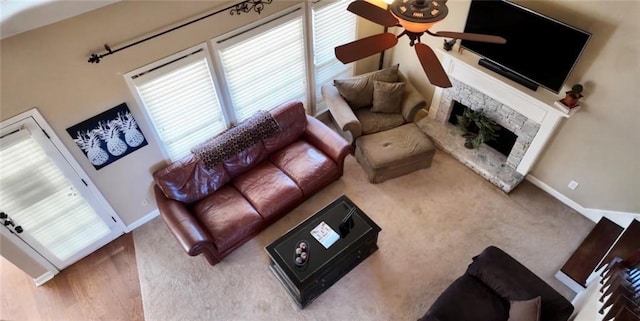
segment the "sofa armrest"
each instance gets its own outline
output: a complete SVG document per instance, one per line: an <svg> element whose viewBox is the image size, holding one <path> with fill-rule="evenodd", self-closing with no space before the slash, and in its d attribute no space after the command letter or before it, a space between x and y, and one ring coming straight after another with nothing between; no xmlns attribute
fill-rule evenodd
<svg viewBox="0 0 640 321"><path fill-rule="evenodd" d="M189 255L194 256L202 253L206 254L208 261L210 255L215 255L215 246L210 235L191 214L184 204L178 201L170 199L165 196L157 185L154 185L154 192L159 211L162 217L169 229L185 250Z"/></svg>
<svg viewBox="0 0 640 321"><path fill-rule="evenodd" d="M358 137L362 135L362 126L351 108L333 85L324 85L321 89L323 98L339 130L350 133L353 142Z"/></svg>
<svg viewBox="0 0 640 321"><path fill-rule="evenodd" d="M422 96L408 80L402 73L398 73L399 81L405 82L405 90L401 107L401 112L406 122L413 122L418 111L426 106L426 101Z"/></svg>
<svg viewBox="0 0 640 321"><path fill-rule="evenodd" d="M338 167L339 176L342 176L345 157L350 153L351 146L344 138L317 119L307 116L307 126L304 133L304 138L310 143L317 147L334 161Z"/></svg>

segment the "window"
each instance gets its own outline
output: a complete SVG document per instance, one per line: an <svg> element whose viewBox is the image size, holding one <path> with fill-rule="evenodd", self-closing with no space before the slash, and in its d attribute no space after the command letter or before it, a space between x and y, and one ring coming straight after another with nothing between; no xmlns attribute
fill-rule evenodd
<svg viewBox="0 0 640 321"><path fill-rule="evenodd" d="M259 110L273 108L290 100L301 100L306 107L307 95L307 83L304 40L304 33L302 11L298 9L291 13L229 38L216 41L214 45L218 50L220 64L226 86L238 122L249 117Z"/></svg>
<svg viewBox="0 0 640 321"><path fill-rule="evenodd" d="M355 14L347 11L347 7L351 0L331 1L326 0L317 2L313 6L313 51L315 76L316 106L316 113L323 111L326 107L323 102L320 90L322 85L331 83L333 79L337 79L353 75L353 64L344 64L335 58L334 47L357 40L357 32L356 28L357 18Z"/></svg>
<svg viewBox="0 0 640 321"><path fill-rule="evenodd" d="M156 137L162 144L166 156L173 162L187 155L194 146L253 115L256 111L272 108L291 100L302 101L309 113L315 114L327 108L321 106L320 87L333 79L352 75L352 64L344 65L335 58L333 47L356 40L356 16L346 10L349 0L320 0L310 5L305 2L275 16L267 17L242 29L215 39L211 41L212 53L207 50L207 44L202 44L128 73L125 77L140 106L144 107L145 115L154 128Z"/></svg>
<svg viewBox="0 0 640 321"><path fill-rule="evenodd" d="M130 77L144 106L160 140L163 144L167 154L173 162L189 154L192 147L221 132L227 128L227 123L223 117L223 113L211 75L211 65L205 49L201 47L192 52L182 53L162 60L161 65L144 67L146 71L141 73L131 72Z"/></svg>

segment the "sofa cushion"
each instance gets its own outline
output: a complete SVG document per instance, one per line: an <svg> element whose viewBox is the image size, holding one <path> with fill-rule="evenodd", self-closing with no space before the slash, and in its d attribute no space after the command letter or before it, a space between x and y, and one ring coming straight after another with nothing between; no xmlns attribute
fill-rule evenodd
<svg viewBox="0 0 640 321"><path fill-rule="evenodd" d="M419 321L433 321L437 320L442 321L505 321L508 317L508 302L503 300L490 289L480 282L475 278L468 275L463 275L452 283L436 300L427 312Z"/></svg>
<svg viewBox="0 0 640 321"><path fill-rule="evenodd" d="M197 145L191 149L192 153L202 160L206 168L212 168L216 165L236 155L240 152L269 137L280 131L278 124L269 112L260 110L247 119L243 121L236 126L229 129L228 130Z"/></svg>
<svg viewBox="0 0 640 321"><path fill-rule="evenodd" d="M390 83L378 81L374 81L374 88L372 106L371 111L377 113L399 114L405 90L405 83L403 82Z"/></svg>
<svg viewBox="0 0 640 321"><path fill-rule="evenodd" d="M289 102L277 107L269 112L276 121L282 130L268 138L263 139L263 143L268 155L288 145L298 139L304 132L307 124L306 113L302 103L298 102Z"/></svg>
<svg viewBox="0 0 640 321"><path fill-rule="evenodd" d="M398 113L394 114L381 113L377 113L373 112L368 109L360 109L355 111L356 116L360 122L362 129L362 133L366 135L375 133L383 131L397 127L405 123L405 121L402 115Z"/></svg>
<svg viewBox="0 0 640 321"><path fill-rule="evenodd" d="M507 321L540 321L541 301L540 296L530 300L520 301L510 301L509 318Z"/></svg>
<svg viewBox="0 0 640 321"><path fill-rule="evenodd" d="M284 172L302 189L304 196L311 195L326 185L338 175L338 169L336 164L322 152L312 145L305 141L300 140L271 155L270 159L272 163Z"/></svg>
<svg viewBox="0 0 640 321"><path fill-rule="evenodd" d="M528 300L540 296L541 298L541 320L550 321L566 321L573 311L573 307L570 302L527 268L503 251L496 247L490 246L477 256L473 258L473 262L468 266L467 273L479 279L499 295L506 300Z"/></svg>
<svg viewBox="0 0 640 321"><path fill-rule="evenodd" d="M256 166L250 171L234 179L232 183L238 190L252 205L265 220L269 221L277 219L276 215L282 215L295 206L302 200L302 191L295 182L276 166L267 160Z"/></svg>
<svg viewBox="0 0 640 321"><path fill-rule="evenodd" d="M228 158L222 163L229 174L231 178L236 177L241 174L252 168L257 164L263 161L268 155L262 141L261 141L253 145L238 153L238 154Z"/></svg>
<svg viewBox="0 0 640 321"><path fill-rule="evenodd" d="M230 248L247 237L253 235L263 228L264 222L262 218L248 201L233 187L226 185L214 193L194 204L192 208L194 215L209 232L218 251L222 252Z"/></svg>
<svg viewBox="0 0 640 321"><path fill-rule="evenodd" d="M356 76L351 78L334 80L334 84L340 94L348 103L352 109L356 109L372 105L374 86L373 81L378 80L378 81L394 83L397 82L399 65L395 65L384 69Z"/></svg>
<svg viewBox="0 0 640 321"><path fill-rule="evenodd" d="M156 183L166 197L175 200L189 204L201 199L214 192L225 184L230 181L230 176L224 167L220 164L210 169L206 169L201 161L192 155L189 155L180 160L173 163L155 172L153 176Z"/></svg>

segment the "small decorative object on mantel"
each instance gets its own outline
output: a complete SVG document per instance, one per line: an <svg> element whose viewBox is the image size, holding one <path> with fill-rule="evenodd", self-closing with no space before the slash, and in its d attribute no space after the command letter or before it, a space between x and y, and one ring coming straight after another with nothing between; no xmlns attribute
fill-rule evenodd
<svg viewBox="0 0 640 321"><path fill-rule="evenodd" d="M558 101L556 101L554 105L558 107L562 110L567 113L578 110L580 108L579 101L580 98L584 97L582 94L584 87L580 84L576 84L571 87L571 90L565 92L565 98Z"/></svg>
<svg viewBox="0 0 640 321"><path fill-rule="evenodd" d="M443 49L447 51L451 51L457 40L458 39L454 39L446 40L446 39L444 40Z"/></svg>
<svg viewBox="0 0 640 321"><path fill-rule="evenodd" d="M583 90L583 86L580 84L576 84L571 87L571 90L565 92L566 96L562 99L559 101L562 103L566 106L570 108L577 107L578 105L578 100L584 96L582 94Z"/></svg>
<svg viewBox="0 0 640 321"><path fill-rule="evenodd" d="M462 136L465 138L465 142L464 146L469 149L478 149L482 143L491 141L496 139L498 135L495 131L499 130L499 126L494 121L490 119L480 110L473 110L468 108L464 110L463 114L457 116L457 128L462 132Z"/></svg>

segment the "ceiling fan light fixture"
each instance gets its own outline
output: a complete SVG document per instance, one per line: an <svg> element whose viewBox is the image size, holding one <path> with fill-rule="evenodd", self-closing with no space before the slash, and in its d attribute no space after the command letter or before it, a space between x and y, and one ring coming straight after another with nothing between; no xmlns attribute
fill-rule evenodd
<svg viewBox="0 0 640 321"><path fill-rule="evenodd" d="M400 25L409 32L420 33L427 31L436 23L446 17L448 13L448 9L446 5L446 0L433 0L429 1L423 0L394 0L389 7L391 14L398 19Z"/></svg>

